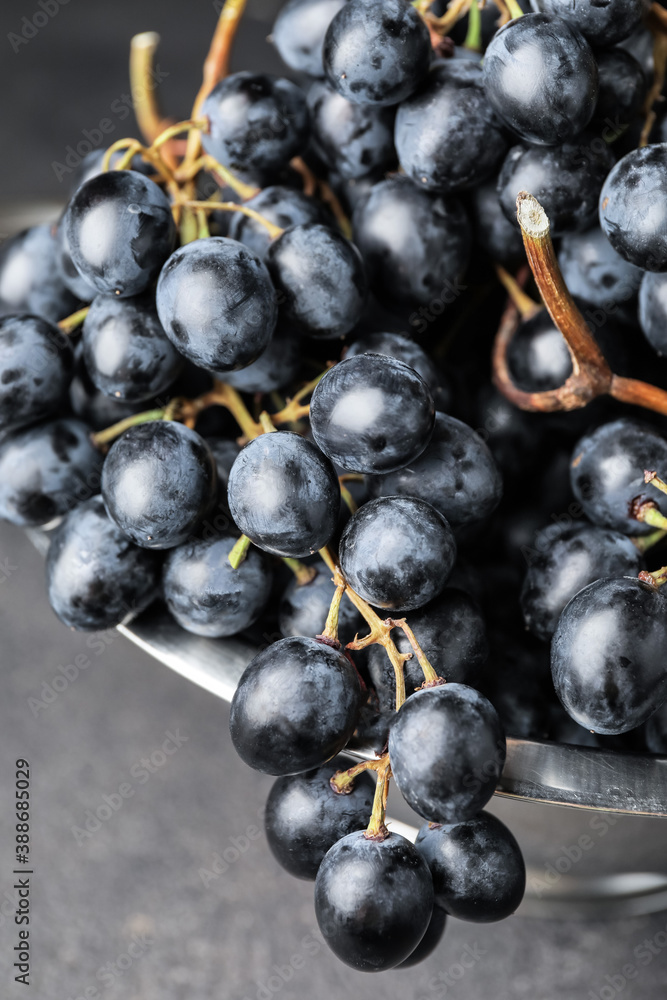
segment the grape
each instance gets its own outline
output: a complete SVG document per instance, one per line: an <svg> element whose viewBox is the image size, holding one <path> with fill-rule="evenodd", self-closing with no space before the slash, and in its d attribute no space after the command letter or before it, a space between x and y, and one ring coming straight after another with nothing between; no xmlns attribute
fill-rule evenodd
<svg viewBox="0 0 667 1000"><path fill-rule="evenodd" d="M106 149L95 149L86 154L72 173L70 190L70 194L74 195L82 185L92 178L105 173L103 166L106 153ZM151 177L155 175L155 169L151 163L143 159L141 155L137 153L132 158L129 169ZM110 158L109 169L114 169L127 153L125 148L112 153Z"/></svg>
<svg viewBox="0 0 667 1000"><path fill-rule="evenodd" d="M198 366L218 373L240 369L255 361L267 346L275 327L277 313L274 290L266 267L256 254L234 240L222 237L211 237L181 246L169 259L163 268L158 281L156 298L157 312L165 332L178 351Z"/></svg>
<svg viewBox="0 0 667 1000"><path fill-rule="evenodd" d="M330 215L322 204L301 192L287 187L275 185L265 188L244 204L278 227L286 229L292 226L314 222L324 224L330 222ZM230 213L229 236L249 247L263 261L271 243L271 237L266 227L252 218L241 213Z"/></svg>
<svg viewBox="0 0 667 1000"><path fill-rule="evenodd" d="M55 413L62 404L73 375L74 357L71 346L66 336L44 319L30 315L10 315L0 318L0 433L20 427Z"/></svg>
<svg viewBox="0 0 667 1000"><path fill-rule="evenodd" d="M235 749L244 762L255 769L273 775L294 774L320 766L343 749L353 733L362 698L358 676L354 667L342 652L308 637L289 637L278 641L256 655L242 675L231 702L230 731Z"/></svg>
<svg viewBox="0 0 667 1000"><path fill-rule="evenodd" d="M57 229L56 238L57 247L56 254L56 265L60 279L66 288L75 298L85 302L91 302L97 294L97 289L85 278L81 276L72 259L70 251L65 222L65 216L63 213Z"/></svg>
<svg viewBox="0 0 667 1000"><path fill-rule="evenodd" d="M322 51L325 33L331 21L344 4L346 0L288 0L281 9L274 24L270 37L284 62L292 69L316 77L323 76Z"/></svg>
<svg viewBox="0 0 667 1000"><path fill-rule="evenodd" d="M454 301L461 287L459 281L467 266L471 240L468 220L458 200L435 195L417 188L408 178L397 176L374 185L368 196L356 206L353 219L354 239L363 257L370 287L380 298L408 305L430 304L435 298L445 305Z"/></svg>
<svg viewBox="0 0 667 1000"><path fill-rule="evenodd" d="M453 528L473 523L489 516L498 505L502 496L502 479L488 446L478 434L460 420L442 413L437 413L434 430L430 442L420 456L399 470L373 479L370 492L375 496L412 496L427 501L443 515Z"/></svg>
<svg viewBox="0 0 667 1000"><path fill-rule="evenodd" d="M565 235L561 240L558 259L566 284L572 295L612 313L616 317L634 324L636 317L635 297L642 279L642 271L626 261L614 250L600 228L596 226L584 232Z"/></svg>
<svg viewBox="0 0 667 1000"><path fill-rule="evenodd" d="M30 313L54 324L74 312L77 307L77 299L65 285L58 267L58 243L51 225L42 225L29 228L5 241L0 249L0 315L19 313Z"/></svg>
<svg viewBox="0 0 667 1000"><path fill-rule="evenodd" d="M396 148L401 166L414 182L431 191L449 194L472 188L492 174L502 160L507 148L504 127L490 106L483 88L481 66L460 60L435 62L424 87L400 105L396 118L395 136Z"/></svg>
<svg viewBox="0 0 667 1000"><path fill-rule="evenodd" d="M282 78L242 71L226 77L213 88L202 106L202 115L208 119L210 131L202 134L202 143L206 152L224 165L246 176L261 177L262 173L280 170L295 156L301 152L307 139L308 119L304 93L293 82Z"/></svg>
<svg viewBox="0 0 667 1000"><path fill-rule="evenodd" d="M620 734L640 726L667 698L667 674L664 669L667 638L667 605L664 595L654 587L636 578L600 579L580 591L567 605L560 618L552 641L551 664L555 690L568 714L582 726L601 734Z"/></svg>
<svg viewBox="0 0 667 1000"><path fill-rule="evenodd" d="M613 45L628 38L639 24L645 9L642 0L609 0L602 5L595 0L543 0L542 6L545 13L564 19L580 31L592 45L603 47Z"/></svg>
<svg viewBox="0 0 667 1000"><path fill-rule="evenodd" d="M456 556L456 543L450 525L430 504L412 497L389 497L373 500L363 505L349 521L340 540L340 560L343 573L354 590L372 605L395 612L401 612L422 607L441 592L453 567Z"/></svg>
<svg viewBox="0 0 667 1000"><path fill-rule="evenodd" d="M69 398L72 411L94 431L102 430L144 409L145 405L139 402L129 403L105 395L99 391L90 378L83 362L82 341L80 337L75 349L75 373L69 388Z"/></svg>
<svg viewBox="0 0 667 1000"><path fill-rule="evenodd" d="M650 345L661 356L667 353L667 281L662 274L649 272L644 274L640 287L639 296L639 320L642 331Z"/></svg>
<svg viewBox="0 0 667 1000"><path fill-rule="evenodd" d="M283 318L300 332L309 336L326 339L341 337L352 329L360 319L366 295L366 283L361 257L356 247L336 231L315 222L289 228L271 244L265 259L275 287L280 297L280 307Z"/></svg>
<svg viewBox="0 0 667 1000"><path fill-rule="evenodd" d="M99 492L102 457L90 440L90 429L79 420L61 418L16 431L4 437L0 443L0 517L22 527L42 525L67 512L81 500Z"/></svg>
<svg viewBox="0 0 667 1000"><path fill-rule="evenodd" d="M596 222L599 195L607 174L614 164L614 155L602 141L597 146L591 133L582 133L573 140L551 148L514 146L509 152L502 166L498 180L498 194L501 207L507 218L516 224L516 199L520 191L527 190L537 198L548 216L552 237L585 230Z"/></svg>
<svg viewBox="0 0 667 1000"><path fill-rule="evenodd" d="M267 346L257 360L238 371L218 373L220 380L242 392L251 393L271 393L288 385L296 380L303 361L303 342L291 329L289 325L279 323Z"/></svg>
<svg viewBox="0 0 667 1000"><path fill-rule="evenodd" d="M172 421L156 421L133 426L113 443L105 460L102 473L102 493L107 511L119 528L137 545L153 549L168 549L184 543L215 500L216 492L216 475L213 457L207 444L195 431Z"/></svg>
<svg viewBox="0 0 667 1000"><path fill-rule="evenodd" d="M85 631L94 631L116 627L129 616L139 613L157 596L159 587L159 560L155 553L134 546L106 514L101 497L96 496L83 502L65 518L53 534L46 563L48 597L54 612L69 627Z"/></svg>
<svg viewBox="0 0 667 1000"><path fill-rule="evenodd" d="M265 829L270 849L279 863L291 874L299 878L313 880L326 853L337 841L355 831L365 829L371 815L374 793L374 783L366 771L355 777L353 787L345 793L336 793L329 782L334 773L350 766L350 762L338 757L313 771L278 778L270 791L264 816Z"/></svg>
<svg viewBox="0 0 667 1000"><path fill-rule="evenodd" d="M513 221L508 220L501 207L497 190L497 182L493 181L476 187L471 193L470 209L473 220L476 243L494 260L506 265L514 265L523 258L524 253L523 240L520 232Z"/></svg>
<svg viewBox="0 0 667 1000"><path fill-rule="evenodd" d="M583 588L601 578L637 575L642 567L642 560L639 551L630 539L618 532L585 524L562 525L550 525L535 540L536 554L532 557L524 582L520 599L524 620L534 634L547 642L553 634L560 616L567 603Z"/></svg>
<svg viewBox="0 0 667 1000"><path fill-rule="evenodd" d="M313 444L293 432L278 431L263 435L250 442L240 453L231 470L228 487L228 501L235 523L259 547L272 554L300 558L322 548L329 540L335 528L339 510L340 498L338 479L331 463Z"/></svg>
<svg viewBox="0 0 667 1000"><path fill-rule="evenodd" d="M667 272L667 213L664 208L667 197L667 142L646 146L628 153L612 169L606 179L600 194L599 210L600 224L612 247L626 260L638 267L653 272Z"/></svg>
<svg viewBox="0 0 667 1000"><path fill-rule="evenodd" d="M528 392L539 392L557 388L562 385L572 373L572 360L566 343L561 333L554 324L546 309L542 309L533 316L520 323L507 351L507 361L512 380L519 389Z"/></svg>
<svg viewBox="0 0 667 1000"><path fill-rule="evenodd" d="M473 818L491 798L501 774L505 758L505 739L497 713L489 701L475 689L459 683L448 683L444 685L418 691L404 702L391 727L389 735L389 753L392 772L401 793L409 805L427 820L444 823L456 823Z"/></svg>
<svg viewBox="0 0 667 1000"><path fill-rule="evenodd" d="M432 394L438 410L446 410L450 407L452 393L447 378L420 346L406 336L390 332L381 333L377 332L364 335L354 342L345 352L346 360L361 354L378 354L387 356L403 362L418 373L426 383Z"/></svg>
<svg viewBox="0 0 667 1000"><path fill-rule="evenodd" d="M394 147L394 109L389 107L354 104L341 95L326 81L317 81L312 84L307 97L311 128L311 142L315 151L330 170L334 170L341 178L353 180L390 169L396 162L396 153Z"/></svg>
<svg viewBox="0 0 667 1000"><path fill-rule="evenodd" d="M431 918L425 934L416 948L397 968L402 969L409 968L421 962L433 952L442 938L446 927L447 915L437 902L434 902Z"/></svg>
<svg viewBox="0 0 667 1000"><path fill-rule="evenodd" d="M647 92L647 81L643 70L636 58L622 48L617 47L596 52L599 75L599 93L591 128L602 127L604 136L614 139L634 122L640 114Z"/></svg>
<svg viewBox="0 0 667 1000"><path fill-rule="evenodd" d="M399 103L414 91L428 71L431 49L428 29L416 10L402 0L348 0L329 25L325 36L323 50L323 63L325 74L332 85L343 97L357 104L390 105Z"/></svg>
<svg viewBox="0 0 667 1000"><path fill-rule="evenodd" d="M475 600L464 591L447 586L434 601L409 616L409 624L433 669L447 681L476 685L488 654L488 644L484 619ZM381 710L393 713L395 706L395 676L393 667L382 646L373 645L368 648L368 671L378 696ZM404 666L406 696L410 697L424 682L424 674L414 655ZM412 649L406 636L398 628L392 635L400 653L411 653Z"/></svg>
<svg viewBox="0 0 667 1000"><path fill-rule="evenodd" d="M420 829L415 845L427 862L433 879L436 902L449 914L458 919L484 923L503 919L516 911L523 897L526 878L525 864L517 841L505 825L491 813L484 811L467 821L449 825L423 825Z"/></svg>
<svg viewBox="0 0 667 1000"><path fill-rule="evenodd" d="M284 592L279 607L279 628L283 636L303 635L312 637L322 632L336 588L332 581L332 573L323 562L319 561L314 564L317 571L315 577L308 584L300 584L296 579L292 580ZM339 612L339 634L342 643L353 640L356 633L361 631L362 621L360 614L349 600L342 600Z"/></svg>
<svg viewBox="0 0 667 1000"><path fill-rule="evenodd" d="M71 200L66 212L64 223L71 258L80 274L100 293L125 297L140 294L155 279L174 246L176 231L168 199L155 183L134 171L112 171L95 176L80 187Z"/></svg>
<svg viewBox="0 0 667 1000"><path fill-rule="evenodd" d="M605 424L580 439L573 451L570 470L572 488L587 517L599 526L609 528L627 535L645 535L653 530L650 526L633 518L629 510L632 501L653 500L667 517L667 496L644 483L644 470L656 470L661 477L667 476L667 443L652 427L630 418L622 418L613 422Z"/></svg>
<svg viewBox="0 0 667 1000"><path fill-rule="evenodd" d="M344 470L361 473L386 473L400 469L423 452L431 438L435 417L435 408L428 387L420 375L401 361L383 355L361 354L343 361L328 372L320 381L313 392L310 409L311 430L316 443L329 458Z"/></svg>
<svg viewBox="0 0 667 1000"><path fill-rule="evenodd" d="M496 32L485 53L483 71L484 86L489 102L500 118L522 139L531 143L554 146L565 142L583 130L593 116L598 92L598 69L590 46L578 29L560 18L541 13L529 13L504 25Z"/></svg>
<svg viewBox="0 0 667 1000"><path fill-rule="evenodd" d="M228 480L231 469L240 451L239 447L235 441L228 440L224 438L206 438L206 442L210 449L215 463L217 475L218 491L223 494L223 498L226 504Z"/></svg>
<svg viewBox="0 0 667 1000"><path fill-rule="evenodd" d="M165 334L158 318L153 297L146 293L132 298L121 299L108 295L99 295L94 299L83 325L83 353L86 369L96 387L106 395L131 402L148 400L168 389L176 379L184 364L184 358L176 350Z"/></svg>
<svg viewBox="0 0 667 1000"><path fill-rule="evenodd" d="M433 886L428 867L414 846L399 834L391 833L383 840L367 839L363 832L353 832L336 843L325 856L318 871L315 888L315 909L320 930L327 944L342 961L360 971L379 972L396 967L413 953L427 931L433 909Z"/></svg>
<svg viewBox="0 0 667 1000"><path fill-rule="evenodd" d="M270 595L272 576L266 557L256 549L250 551L246 558L236 570L231 567L228 557L237 539L237 535L226 534L202 541L191 541L170 551L166 559L163 576L164 597L170 612L181 626L193 634L214 637L221 637L234 635L249 627L260 615Z"/></svg>

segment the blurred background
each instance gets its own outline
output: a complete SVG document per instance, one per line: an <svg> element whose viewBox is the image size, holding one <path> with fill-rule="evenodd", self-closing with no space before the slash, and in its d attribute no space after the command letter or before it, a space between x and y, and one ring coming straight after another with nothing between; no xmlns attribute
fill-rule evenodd
<svg viewBox="0 0 667 1000"><path fill-rule="evenodd" d="M0 524L0 997L31 996L43 1000L285 1000L371 998L542 1000L646 1000L664 996L667 985L667 914L601 921L531 919L523 915L489 927L451 921L440 948L418 968L375 977L354 973L329 954L317 931L310 884L293 880L272 860L262 833L262 809L272 781L248 770L234 755L228 736L228 707L146 656L114 632L91 636L71 633L55 619L44 596L42 559L19 531ZM157 61L162 109L177 120L188 116L219 7L208 0L116 0L113 4L84 0L2 0L0 7L0 205L12 207L27 200L64 203L81 142L102 146L136 131L129 109L128 46L132 34L151 29L162 35ZM31 764L34 867L31 922L32 980L29 989L14 981L15 895L13 884L15 759L25 756ZM284 72L267 38L279 0L251 0L235 48L231 67ZM516 834L536 822L533 807L495 804ZM571 845L552 843L544 825L545 871ZM626 830L610 823L605 833L620 855ZM97 137L102 118L115 126L102 140ZM132 793L118 803L121 785Z"/></svg>

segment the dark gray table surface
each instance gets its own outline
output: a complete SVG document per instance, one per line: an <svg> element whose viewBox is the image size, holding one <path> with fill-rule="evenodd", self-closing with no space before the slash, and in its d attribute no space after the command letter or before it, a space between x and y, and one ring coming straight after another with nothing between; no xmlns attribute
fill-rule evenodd
<svg viewBox="0 0 667 1000"><path fill-rule="evenodd" d="M418 969L366 977L342 966L321 943L312 910L312 885L291 879L274 862L258 829L270 780L249 771L234 755L228 735L226 706L137 650L115 633L93 638L67 631L52 615L43 592L43 562L19 531L0 525L0 997L31 996L44 1000L102 997L112 1000L281 1000L401 998L472 1000L586 1000L591 997L653 1000L667 992L667 914L603 923L510 920L485 927L452 920L439 950ZM184 117L199 81L200 63L214 19L212 2L68 0L26 44L11 43L40 9L38 0L2 0L0 15L0 122L3 140L0 162L0 203L32 197L62 199L68 179L58 180L53 166L127 94L127 40L136 31L156 28L164 38L157 63L166 75L160 91L168 112ZM12 888L14 760L24 755L32 764L34 875L32 911L33 986L13 983L15 933ZM264 41L274 2L255 0L240 37L234 66L280 70L278 59ZM86 836L85 821L105 803L107 819ZM169 732L181 745L168 755L161 750ZM119 122L111 140L126 134L130 120Z"/></svg>

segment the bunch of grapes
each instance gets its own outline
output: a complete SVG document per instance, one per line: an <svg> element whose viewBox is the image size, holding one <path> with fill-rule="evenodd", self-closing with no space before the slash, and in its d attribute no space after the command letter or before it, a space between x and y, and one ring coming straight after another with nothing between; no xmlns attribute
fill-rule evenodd
<svg viewBox="0 0 667 1000"><path fill-rule="evenodd" d="M543 13L524 12L515 0L479 7L476 0L288 0L275 23L272 41L299 81L225 70L244 0L227 0L190 120L172 125L162 120L149 85L138 118L145 140L127 139L86 157L59 223L35 227L7 241L0 253L0 516L18 526L50 529L46 576L50 604L63 623L81 631L114 627L161 599L181 628L206 638L279 633L245 668L231 705L231 741L247 765L276 777L266 812L266 834L277 860L296 877L315 880L315 909L323 936L341 960L363 971L416 964L439 943L447 916L489 922L513 913L524 895L525 866L514 835L484 808L501 779L509 736L666 753L667 749L667 571L659 554L667 531L667 199L667 120L659 116L667 59L665 10L634 0L545 0ZM385 822L390 780L425 822L414 844ZM134 39L132 71L148 81L155 36ZM340 754L354 741L373 750L357 765Z"/></svg>

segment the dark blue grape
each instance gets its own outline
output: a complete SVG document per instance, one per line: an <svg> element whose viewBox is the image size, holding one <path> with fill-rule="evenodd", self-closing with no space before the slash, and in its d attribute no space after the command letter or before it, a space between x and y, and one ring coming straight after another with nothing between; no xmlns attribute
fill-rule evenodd
<svg viewBox="0 0 667 1000"><path fill-rule="evenodd" d="M459 919L485 923L503 919L515 912L523 897L526 879L525 863L518 843L507 827L491 813L484 812L464 822L448 825L423 825L419 832L415 845L427 862L433 879L436 902L449 914Z"/></svg>
<svg viewBox="0 0 667 1000"><path fill-rule="evenodd" d="M613 45L628 38L639 24L645 9L644 0L607 0L602 4L597 0L543 0L542 7L545 12L557 18L561 18L577 29L587 38L591 45L603 47Z"/></svg>
<svg viewBox="0 0 667 1000"><path fill-rule="evenodd" d="M485 96L480 65L462 60L447 60L435 63L423 87L399 107L396 118L395 135L396 148L401 166L415 183L431 191L449 194L472 188L491 175L501 162L508 146L503 126Z"/></svg>
<svg viewBox="0 0 667 1000"><path fill-rule="evenodd" d="M184 358L177 352L165 333L158 319L153 296L146 293L139 296L123 299L108 295L96 296L83 324L83 356L87 372L95 386L106 395L131 402L148 400L166 391L176 379L184 365Z"/></svg>
<svg viewBox="0 0 667 1000"><path fill-rule="evenodd" d="M68 205L64 222L71 258L81 275L101 293L125 297L140 294L154 280L174 247L176 232L169 201L158 185L135 171L112 170L96 176L79 188Z"/></svg>
<svg viewBox="0 0 667 1000"><path fill-rule="evenodd" d="M567 286L571 294L586 302L610 312L619 319L634 323L636 318L636 296L642 277L642 271L622 258L613 248L600 228L596 226L586 232L567 234L562 238L559 249L558 260Z"/></svg>
<svg viewBox="0 0 667 1000"><path fill-rule="evenodd" d="M75 373L69 388L69 399L72 411L95 431L102 430L146 408L145 404L124 402L105 395L99 391L90 378L83 362L82 342L80 338L75 349Z"/></svg>
<svg viewBox="0 0 667 1000"><path fill-rule="evenodd" d="M606 177L614 162L614 155L606 144L589 133L583 133L573 140L551 148L516 146L510 150L501 168L498 180L498 195L501 207L507 218L516 224L516 199L520 191L529 191L542 205L549 219L552 236L560 236L566 233L584 231L596 222L599 196Z"/></svg>
<svg viewBox="0 0 667 1000"><path fill-rule="evenodd" d="M314 637L323 631L329 609L336 589L332 581L332 573L322 561L315 563L316 575L309 583L301 585L295 578L290 582L281 599L279 610L279 628L284 637L296 635ZM341 642L345 643L354 639L356 633L362 631L362 619L359 613L349 600L344 599L340 605L339 616L339 631Z"/></svg>
<svg viewBox="0 0 667 1000"><path fill-rule="evenodd" d="M447 681L476 685L488 654L488 645L485 622L477 602L465 592L451 587L446 587L435 601L409 616L409 624L427 658L437 674ZM393 667L383 647L375 645L368 647L368 670L379 699L380 710L393 713L395 707L395 676ZM424 675L415 655L404 666L406 696L410 697L424 682ZM392 634L400 653L411 653L412 649L404 633L397 629Z"/></svg>
<svg viewBox="0 0 667 1000"><path fill-rule="evenodd" d="M660 356L667 354L667 281L664 274L654 273L644 273L639 292L639 320L642 331L650 344Z"/></svg>
<svg viewBox="0 0 667 1000"><path fill-rule="evenodd" d="M536 551L531 560L521 591L521 607L526 624L535 635L547 642L553 634L560 616L567 603L583 588L601 578L637 575L642 567L642 559L638 550L631 540L618 532L581 523L568 525L552 525L537 536L534 545Z"/></svg>
<svg viewBox="0 0 667 1000"><path fill-rule="evenodd" d="M441 941L446 927L447 915L437 902L434 902L431 918L426 933L416 948L397 968L402 969L409 968L421 962L431 954Z"/></svg>
<svg viewBox="0 0 667 1000"><path fill-rule="evenodd" d="M45 524L70 510L80 502L99 492L102 456L90 440L90 428L78 420L66 418L39 424L7 435L0 441L0 517L20 526L32 526Z"/></svg>
<svg viewBox="0 0 667 1000"><path fill-rule="evenodd" d="M234 635L248 627L259 617L270 595L272 580L271 570L265 555L252 547L238 569L233 569L228 557L238 537L233 534L224 534L219 537L203 541L191 541L170 551L165 562L163 577L164 597L170 612L181 626L193 634L211 637L222 637Z"/></svg>
<svg viewBox="0 0 667 1000"><path fill-rule="evenodd" d="M616 164L607 177L600 193L599 210L600 224L612 247L626 260L638 267L653 272L667 272L667 213L664 208L667 197L667 142L645 146L629 153Z"/></svg>
<svg viewBox="0 0 667 1000"><path fill-rule="evenodd" d="M456 542L447 521L429 503L410 497L385 497L365 503L350 519L340 540L340 560L343 573L354 590L372 605L395 612L420 608L440 594L452 569L456 556Z"/></svg>
<svg viewBox="0 0 667 1000"><path fill-rule="evenodd" d="M350 660L341 652L312 638L290 637L278 641L255 656L242 675L231 703L230 728L232 741L239 756L254 769L275 775L294 774L320 766L343 749L353 733L362 698L358 675Z"/></svg>
<svg viewBox="0 0 667 1000"><path fill-rule="evenodd" d="M552 641L551 664L555 690L567 713L580 725L597 733L612 735L626 732L640 726L667 699L667 674L665 670L665 650L667 646L667 603L663 594L654 587L635 578L601 579L580 591L567 605L560 618Z"/></svg>
<svg viewBox="0 0 667 1000"><path fill-rule="evenodd" d="M320 930L327 944L342 961L360 971L379 972L396 967L412 954L425 935L431 919L433 904L433 886L428 866L414 846L399 834L391 833L383 840L367 839L363 831L348 835L333 846L320 864L315 887L315 910Z"/></svg>
<svg viewBox="0 0 667 1000"><path fill-rule="evenodd" d="M77 309L78 300L65 284L58 266L58 242L51 225L42 225L27 229L5 241L0 249L0 316L15 313L30 313L50 322L55 323L73 313Z"/></svg>
<svg viewBox="0 0 667 1000"><path fill-rule="evenodd" d="M322 76L324 72L322 61L322 49L326 31L331 21L344 4L346 0L288 0L281 9L274 24L270 37L284 62L293 70L316 77Z"/></svg>
<svg viewBox="0 0 667 1000"><path fill-rule="evenodd" d="M419 189L406 177L397 176L376 184L355 209L353 221L354 238L364 260L369 285L379 298L410 305L427 304L436 298L446 305L454 301L462 289L460 279L466 270L470 248L470 233L469 224L461 204L455 198L444 198Z"/></svg>
<svg viewBox="0 0 667 1000"><path fill-rule="evenodd" d="M339 483L334 469L329 461L312 443L292 432L278 431L262 435L249 443L240 453L231 470L228 487L228 501L235 524L259 547L272 554L300 558L320 549L328 542L336 526L340 502Z"/></svg>
<svg viewBox="0 0 667 1000"><path fill-rule="evenodd" d="M644 470L655 470L661 478L667 478L667 442L650 426L629 418L622 418L613 422L605 424L580 439L573 451L570 468L571 483L574 494L581 504L587 517L595 523L628 535L645 535L653 530L650 526L633 518L630 511L632 501L653 500L667 517L667 497L654 488L644 483Z"/></svg>
<svg viewBox="0 0 667 1000"><path fill-rule="evenodd" d="M520 323L507 351L507 361L512 380L517 387L526 392L540 392L560 387L572 373L572 360L563 336L553 322L546 309L542 309L533 316Z"/></svg>
<svg viewBox="0 0 667 1000"><path fill-rule="evenodd" d="M353 787L345 793L336 793L329 782L337 771L349 768L351 761L338 757L316 770L278 778L269 795L264 816L265 829L270 849L283 868L298 878L314 880L325 853L338 841L352 832L365 829L371 816L375 786L368 772L363 772L355 778Z"/></svg>
<svg viewBox="0 0 667 1000"><path fill-rule="evenodd" d="M70 194L73 195L85 182L105 172L103 166L106 153L106 149L102 148L93 150L85 155L74 171L71 180ZM139 154L135 154L132 158L129 169L150 177L155 175L156 171L152 164L146 160ZM118 150L111 154L109 168L113 169L125 156L128 150Z"/></svg>
<svg viewBox="0 0 667 1000"><path fill-rule="evenodd" d="M215 86L202 105L202 115L209 120L210 132L202 134L202 143L206 152L224 165L247 176L280 170L304 148L307 136L308 118L304 93L293 82L282 78L242 71L228 76Z"/></svg>
<svg viewBox="0 0 667 1000"><path fill-rule="evenodd" d="M417 372L400 361L385 355L361 354L340 362L320 380L311 398L310 415L312 433L317 444L329 458L344 470L362 473L386 473L400 469L423 452L430 439L435 419L433 399L425 382Z"/></svg>
<svg viewBox="0 0 667 1000"><path fill-rule="evenodd" d="M30 315L11 315L0 318L0 432L11 430L53 414L61 408L74 372L74 355L68 338L44 319Z"/></svg>
<svg viewBox="0 0 667 1000"><path fill-rule="evenodd" d="M104 463L102 477L102 493L108 513L124 533L139 546L154 549L167 549L183 544L210 507L216 495L216 473L213 457L206 443L195 431L172 421L156 421L133 426L112 444Z"/></svg>
<svg viewBox="0 0 667 1000"><path fill-rule="evenodd" d="M596 131L601 130L602 137L614 142L639 116L646 97L648 87L645 73L636 58L622 48L616 47L596 52L599 75L599 92L595 111L590 127Z"/></svg>
<svg viewBox="0 0 667 1000"><path fill-rule="evenodd" d="M275 326L277 310L274 290L266 267L255 253L234 240L221 237L212 237L187 244L178 249L165 264L158 281L156 300L158 314L164 330L178 351L199 367L218 372L231 371L245 367L256 360L269 343Z"/></svg>
<svg viewBox="0 0 667 1000"><path fill-rule="evenodd" d="M405 701L392 724L389 736L389 753L392 771L398 787L408 804L426 820L444 823L457 823L473 818L492 796L502 771L506 752L505 739L497 712L486 698L474 689L463 684L449 683L420 691Z"/></svg>
<svg viewBox="0 0 667 1000"><path fill-rule="evenodd" d="M322 203L298 190L281 186L276 185L265 188L244 204L258 213L275 225L283 229L312 222L327 224L330 220L330 216ZM247 246L264 261L272 240L266 227L252 218L241 213L230 213L229 218L229 237Z"/></svg>
<svg viewBox="0 0 667 1000"><path fill-rule="evenodd" d="M48 597L54 612L69 627L85 631L113 628L130 616L141 612L158 595L160 564L156 554L133 545L108 516L100 497L94 497L81 504L67 516L53 534L47 558L46 569Z"/></svg>
<svg viewBox="0 0 667 1000"><path fill-rule="evenodd" d="M334 88L346 99L359 104L392 105L401 102L413 92L428 71L431 51L429 32L423 20L412 6L401 0L349 0L331 22L325 36L323 51L323 63L326 76Z"/></svg>
<svg viewBox="0 0 667 1000"><path fill-rule="evenodd" d="M239 371L218 373L219 379L242 392L267 394L283 388L296 380L303 361L303 342L290 328L288 324L279 324L267 346L257 360Z"/></svg>
<svg viewBox="0 0 667 1000"><path fill-rule="evenodd" d="M354 180L376 172L384 172L396 164L396 155L394 144L394 109L380 106L355 104L343 97L327 81L316 81L310 88L307 98L311 124L311 141L316 152L329 169L335 171L341 178Z"/></svg>
<svg viewBox="0 0 667 1000"><path fill-rule="evenodd" d="M508 220L503 211L498 197L497 182L493 181L476 187L471 193L470 205L476 244L494 260L504 264L513 265L522 260L524 256L523 240L520 232L514 224Z"/></svg>
<svg viewBox="0 0 667 1000"><path fill-rule="evenodd" d="M346 360L361 354L379 354L394 358L414 369L425 381L432 394L438 410L447 410L451 405L452 390L446 377L429 356L420 346L408 337L397 333L378 332L363 335L352 343L345 353Z"/></svg>
<svg viewBox="0 0 667 1000"><path fill-rule="evenodd" d="M280 312L286 322L292 324L299 332L317 338L330 339L342 336L355 327L361 317L366 296L366 281L361 256L355 245L333 229L316 223L310 223L289 228L270 245L266 260L274 285L280 297Z"/></svg>
<svg viewBox="0 0 667 1000"><path fill-rule="evenodd" d="M426 501L436 508L454 528L473 523L489 516L498 505L502 496L502 478L487 444L470 426L444 413L437 413L432 438L422 454L399 470L373 479L370 492L376 496L413 496Z"/></svg>
<svg viewBox="0 0 667 1000"><path fill-rule="evenodd" d="M597 65L589 44L579 30L560 18L541 13L529 13L506 24L497 31L486 50L483 69L484 85L489 102L502 120L523 139L533 144L560 145L583 130L593 116L598 92L598 74Z"/></svg>

